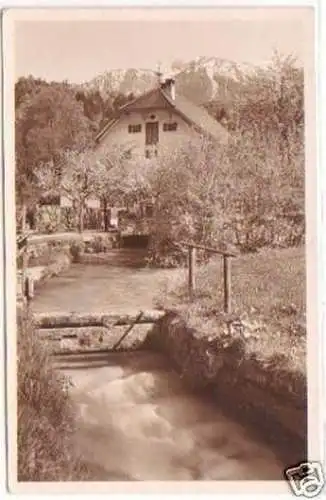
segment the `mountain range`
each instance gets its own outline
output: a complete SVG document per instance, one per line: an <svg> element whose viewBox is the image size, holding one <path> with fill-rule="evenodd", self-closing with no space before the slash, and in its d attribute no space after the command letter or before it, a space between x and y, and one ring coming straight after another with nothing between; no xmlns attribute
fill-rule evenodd
<svg viewBox="0 0 326 500"><path fill-rule="evenodd" d="M229 93L233 93L241 88L241 82L244 76L252 73L259 68L256 66L244 63L240 64L224 59L213 57L199 57L189 62L175 61L164 72L164 76L173 76L176 80L176 89L186 97L199 104L204 103L216 98L226 98ZM148 90L154 86L158 78L156 70L147 69L130 68L128 69L113 69L105 72L86 83L82 84L82 89L86 92L90 92L99 91L104 99L113 93L120 93L126 95L133 93L136 96Z"/></svg>

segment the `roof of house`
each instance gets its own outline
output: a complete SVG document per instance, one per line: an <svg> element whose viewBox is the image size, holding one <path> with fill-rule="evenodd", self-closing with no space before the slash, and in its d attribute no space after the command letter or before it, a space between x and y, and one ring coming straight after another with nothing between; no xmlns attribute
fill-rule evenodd
<svg viewBox="0 0 326 500"><path fill-rule="evenodd" d="M103 137L120 119L126 112L148 109L167 108L169 109L174 108L175 112L181 116L188 124L192 126L200 132L213 138L223 143L227 142L230 133L217 121L209 114L205 108L194 104L184 97L177 93L173 100L168 93L159 86L143 94L120 108L117 113L102 129L96 137L96 141L100 141Z"/></svg>

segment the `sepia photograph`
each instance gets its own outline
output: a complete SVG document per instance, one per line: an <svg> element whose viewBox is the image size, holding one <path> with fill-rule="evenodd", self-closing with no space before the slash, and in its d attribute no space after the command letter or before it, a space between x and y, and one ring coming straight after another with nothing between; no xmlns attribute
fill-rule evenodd
<svg viewBox="0 0 326 500"><path fill-rule="evenodd" d="M6 244L8 474L11 491L81 492L94 491L146 491L146 485L160 491L207 491L276 492L313 497L321 492L325 483L321 449L318 365L316 207L315 12L313 6L271 7L249 8L145 9L9 9L4 16L4 73Z"/></svg>

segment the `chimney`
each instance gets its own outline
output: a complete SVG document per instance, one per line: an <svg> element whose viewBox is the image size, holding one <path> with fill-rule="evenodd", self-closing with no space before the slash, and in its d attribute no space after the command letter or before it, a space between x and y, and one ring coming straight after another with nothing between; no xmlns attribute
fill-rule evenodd
<svg viewBox="0 0 326 500"><path fill-rule="evenodd" d="M175 99L175 79L171 78L167 78L162 84L161 87L174 102Z"/></svg>

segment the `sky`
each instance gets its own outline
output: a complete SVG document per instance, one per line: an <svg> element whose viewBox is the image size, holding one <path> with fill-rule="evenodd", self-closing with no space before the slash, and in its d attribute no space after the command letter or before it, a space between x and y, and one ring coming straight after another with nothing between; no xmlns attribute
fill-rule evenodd
<svg viewBox="0 0 326 500"><path fill-rule="evenodd" d="M42 20L20 20L15 22L15 77L31 75L57 81L67 80L76 83L87 81L107 70L119 68L123 69L133 67L137 68L156 69L158 62L162 63L163 70L175 59L186 61L202 56L213 56L238 62L262 64L271 59L274 50L284 54L294 54L303 64L307 45L307 36L305 28L306 9L264 9L257 15L257 9L249 9L243 14L224 9L223 14L199 19L196 15L186 21L184 16L169 17L165 21L164 16L157 16L153 19L132 17L113 20L109 18L100 20L71 17L54 21L48 16Z"/></svg>

